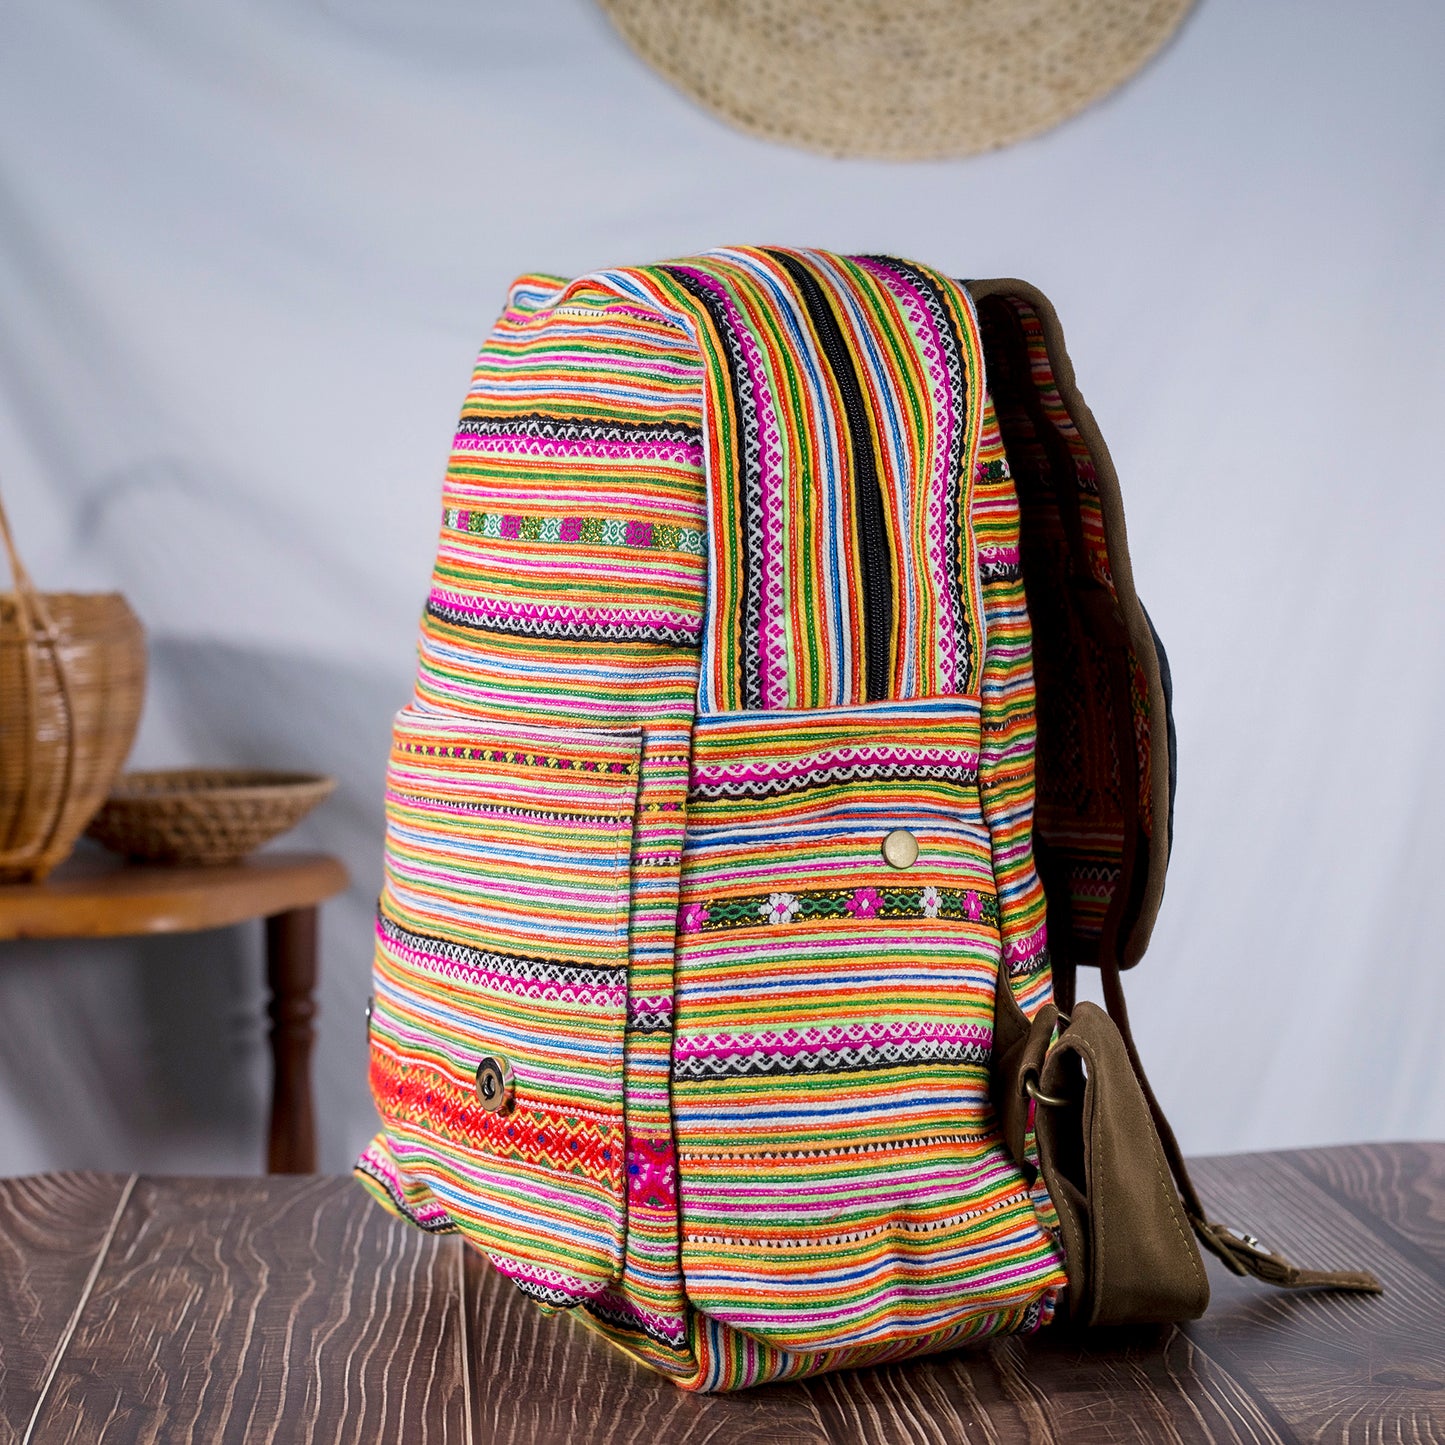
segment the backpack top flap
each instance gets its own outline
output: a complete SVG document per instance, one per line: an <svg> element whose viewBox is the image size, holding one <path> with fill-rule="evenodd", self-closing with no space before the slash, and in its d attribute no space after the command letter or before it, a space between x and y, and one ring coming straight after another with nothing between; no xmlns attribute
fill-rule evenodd
<svg viewBox="0 0 1445 1445"><path fill-rule="evenodd" d="M968 283L979 314L988 382L1021 506L1021 565L1033 628L1038 715L1035 856L1048 900L1049 937L1061 1003L1071 994L1071 966L1097 963L1111 952L1122 967L1131 967L1144 954L1162 898L1172 837L1175 760L1168 662L1134 589L1118 478L1094 417L1078 392L1056 313L1044 294L1023 281L1001 279Z"/></svg>
<svg viewBox="0 0 1445 1445"><path fill-rule="evenodd" d="M831 559L820 570L849 578L857 615L839 624L823 591L813 599L805 629L780 601L773 623L783 641L769 641L768 583L758 558L769 558L766 482L777 439L748 384L761 344L793 358L800 387L820 386L807 361L849 380L848 347L837 327L868 335L869 324L835 312L837 300L907 292L920 314L881 326L936 330L935 375L895 376L907 355L870 362L876 375L853 377L859 397L809 405L810 416L861 417L865 435L797 436L794 463L823 470L872 457L885 473L898 442L888 437L887 392L912 391L914 406L938 409L964 398L968 416L932 416L921 433L935 436L935 452L912 459L920 467L1008 469L1022 509L1018 555L979 556L980 575L957 584L969 590L991 569L1020 569L1032 625L1038 714L1035 852L1048 904L1049 950L1068 1003L1074 967L1110 957L1126 968L1143 956L1162 897L1172 829L1173 753L1167 666L1133 586L1118 479L1096 423L1077 390L1054 308L1036 288L1012 279L953 286L925 268L889 257L837 257L821 252L738 247L682 263L604 273L604 282L679 320L710 355L704 412L710 517L709 667L700 675L699 710L813 707L955 689L984 649L969 627L982 613L974 597L950 597L944 586L918 606L908 594L928 573L902 555L899 520L869 519L864 505L877 487L842 488L857 501L857 519L829 535L887 536L892 556ZM730 314L736 299L717 283L725 273L793 299L760 298L758 315L795 311L806 318L805 334L770 337L756 319ZM996 412L1005 457L978 453L985 387ZM939 493L943 534L956 530L947 483ZM797 639L811 630L834 641L805 648ZM946 313L972 299L976 318Z"/></svg>
<svg viewBox="0 0 1445 1445"><path fill-rule="evenodd" d="M840 295L906 286L937 307L976 306L947 347L947 315L922 317L941 332L935 366L964 368L942 392L921 374L911 382L915 406L938 408L951 396L967 398L970 415L937 430L955 436L953 454L914 459L917 465L1008 469L1018 490L1023 527L1017 556L980 557L979 567L1021 570L1032 627L1038 715L1035 852L1048 903L1049 950L1067 1005L1074 967L1111 958L1127 969L1143 956L1162 897L1172 833L1174 757L1167 662L1134 590L1118 479L1094 418L1078 392L1056 314L1044 294L1021 280L994 280L955 285L908 261L779 248L734 247L664 266L620 268L571 284L613 293L691 333L705 354L702 438L709 508L709 598L698 699L699 711L823 706L930 691L951 692L984 642L969 633L981 610L941 588L917 616L891 582L924 575L898 556L835 558L822 569L848 578L857 614L840 622L822 591L812 599L807 629L779 602L770 623L767 579L757 558L767 557L767 474L779 442L749 385L760 345L795 359L803 387L824 384L807 376L806 357L832 357L827 324L834 305L809 293L836 273ZM866 416L874 436L796 436L805 465L825 468L872 455L885 467L890 452L876 398L854 407L842 396L832 408L810 403L815 423L825 413ZM807 315L805 334L768 336L756 321L735 314L715 276L726 272L794 296L784 309ZM985 387L997 414L1005 460L982 458L977 451ZM854 525L829 534L889 535L885 554L900 547L897 522L860 515ZM837 636L798 652L809 628ZM959 578L958 586L974 590L983 578ZM860 507L874 488L853 488ZM969 371L982 360L984 388ZM945 534L959 519L943 515Z"/></svg>

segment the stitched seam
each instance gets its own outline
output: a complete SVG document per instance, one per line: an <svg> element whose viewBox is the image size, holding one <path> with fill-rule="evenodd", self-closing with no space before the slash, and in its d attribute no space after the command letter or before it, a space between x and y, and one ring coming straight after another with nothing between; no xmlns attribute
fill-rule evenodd
<svg viewBox="0 0 1445 1445"><path fill-rule="evenodd" d="M1197 1286L1202 1283L1202 1269L1196 1249L1192 1247L1190 1239L1181 1226L1178 1194L1173 1182L1166 1174L1161 1147L1153 1130L1151 1121L1151 1143L1157 1177L1164 1192L1171 1219L1184 1247L1185 1254L1189 1261L1192 1275Z"/></svg>
<svg viewBox="0 0 1445 1445"><path fill-rule="evenodd" d="M1105 1221L1106 1211L1103 1207L1104 1195L1100 1190L1098 1201L1090 1208L1097 1245L1089 1264L1093 1279L1090 1325L1096 1321L1103 1308L1103 1281L1101 1263L1106 1257L1105 1243L1106 1231ZM1092 1117L1101 1078L1096 1052L1087 1041L1080 1041L1079 1048L1089 1061L1089 1076L1085 1105ZM1113 1159L1105 1159L1106 1150L1102 1146L1102 1140L1095 1138L1091 1152L1090 1166L1097 1164L1099 1170L1106 1176ZM1086 1172L1092 1186L1094 1170L1091 1166ZM1089 1133L1093 1132L1091 1116Z"/></svg>

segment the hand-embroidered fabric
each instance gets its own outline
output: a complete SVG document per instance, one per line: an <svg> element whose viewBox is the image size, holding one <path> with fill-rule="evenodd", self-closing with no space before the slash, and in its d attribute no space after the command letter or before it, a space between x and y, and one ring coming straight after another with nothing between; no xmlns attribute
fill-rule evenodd
<svg viewBox="0 0 1445 1445"><path fill-rule="evenodd" d="M1112 597L1111 534L1027 288L977 305L965 285L896 258L736 247L673 264L608 271L572 282L524 276L478 361L447 474L436 569L423 620L416 696L397 721L387 794L387 874L378 914L371 1076L383 1127L357 1169L378 1200L427 1229L458 1229L539 1303L565 1307L685 1388L732 1388L933 1350L1049 1322L1068 1284L1052 1199L1040 1179L1031 1128L1017 1153L1006 1141L991 1094L999 1000L1027 1025L1051 999L1054 880L1067 967L1152 921L1150 685L1129 641L1109 653L1068 619L1079 578ZM482 1106L473 1077L484 1055L511 1069L506 1108ZM1051 684L1081 691L1035 712L1035 645L1042 624ZM1049 891L1034 856L1036 776ZM896 829L912 841L904 864L881 847Z"/></svg>

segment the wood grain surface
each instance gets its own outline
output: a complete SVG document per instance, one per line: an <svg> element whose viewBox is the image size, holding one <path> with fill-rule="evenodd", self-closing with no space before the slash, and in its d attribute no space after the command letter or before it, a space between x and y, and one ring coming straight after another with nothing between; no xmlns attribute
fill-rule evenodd
<svg viewBox="0 0 1445 1445"><path fill-rule="evenodd" d="M1363 1445L1445 1445L1445 1146L1405 1143L1198 1161L1197 1180L1214 1213L1311 1264L1370 1267L1387 1285L1383 1298L1283 1294L1211 1269L1216 1298L1206 1319L1187 1326L1008 1338L961 1353L726 1396L688 1396L630 1361L567 1315L545 1317L454 1237L429 1237L382 1214L348 1178L170 1179L61 1175L0 1183L0 1442L356 1442L655 1445L957 1445L1080 1445L1347 1442Z"/></svg>
<svg viewBox="0 0 1445 1445"><path fill-rule="evenodd" d="M132 864L96 848L79 850L43 882L0 885L0 939L102 937L193 931L224 926L318 904L349 886L349 877L340 860L325 854L263 852L230 866L190 867Z"/></svg>
<svg viewBox="0 0 1445 1445"><path fill-rule="evenodd" d="M84 1297L87 1281L111 1228L118 1222L118 1209L130 1185L125 1176L71 1173L0 1181L0 1442L9 1445L18 1440L38 1400L49 1365L60 1356L62 1339Z"/></svg>

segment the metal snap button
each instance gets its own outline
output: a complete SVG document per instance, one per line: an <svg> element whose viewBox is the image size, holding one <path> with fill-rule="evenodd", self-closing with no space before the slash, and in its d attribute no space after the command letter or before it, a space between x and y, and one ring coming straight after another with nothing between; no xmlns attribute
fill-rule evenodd
<svg viewBox="0 0 1445 1445"><path fill-rule="evenodd" d="M884 859L891 867L901 870L910 868L916 861L919 855L919 846L913 834L906 829L898 828L888 833L882 843L882 854Z"/></svg>
<svg viewBox="0 0 1445 1445"><path fill-rule="evenodd" d="M479 1062L476 1073L476 1094L481 1107L489 1112L508 1112L512 1108L514 1099L514 1079L511 1067L507 1060L498 1056L484 1056Z"/></svg>
<svg viewBox="0 0 1445 1445"><path fill-rule="evenodd" d="M369 1038L370 1029L374 1010L374 995L369 995L365 1007L364 1014L366 1033Z"/></svg>

